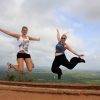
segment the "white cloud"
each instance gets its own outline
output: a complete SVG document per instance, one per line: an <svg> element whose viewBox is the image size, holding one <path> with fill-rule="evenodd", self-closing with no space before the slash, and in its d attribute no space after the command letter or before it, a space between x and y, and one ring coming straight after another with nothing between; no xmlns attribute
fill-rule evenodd
<svg viewBox="0 0 100 100"><path fill-rule="evenodd" d="M84 39L79 36L76 36L75 31L76 30L70 27L67 27L68 22L67 21L66 15L70 14L70 15L75 17L76 15L77 19L89 21L93 22L95 20L99 21L100 19L100 14L99 10L100 6L99 0L58 0L28 0L30 1L24 0L0 0L0 25L1 23L0 27L13 31L18 32L20 32L21 27L24 25L28 26L29 28L29 33L34 36L34 35L38 36L38 34L41 38L41 41L38 43L31 43L30 49L32 53L33 58L35 61L37 65L51 65L51 61L53 60L54 54L54 47L56 43L56 28L63 28L59 30L62 32L60 33L64 32L69 31L70 33L68 37L68 42L76 51L80 52L80 53L85 51L86 53L86 55L91 55L95 53L96 51L90 53L88 49L88 44L83 43L85 42ZM0 56L0 60L1 58L2 60L5 55L9 55L10 57L7 56L6 59L4 59L3 63L11 59L11 56L14 55L14 56L11 61L14 62L15 57L16 53L15 46L16 42L13 42L16 40L3 36L5 35L0 35L0 46L1 44L3 48L1 49L0 50L2 56ZM79 27L79 28L82 27L82 23L74 22L73 21L74 26ZM59 10L63 12L64 13L60 13ZM89 56L86 58L88 59L91 57ZM99 63L95 60L95 64L96 62L97 64ZM57 12L60 14L56 15L56 13ZM98 58L96 55L95 59L97 59ZM9 53L9 52L14 52L10 54ZM58 17L61 15L63 17ZM94 42L92 41L92 43L96 43ZM87 64L86 68L88 66Z"/></svg>
<svg viewBox="0 0 100 100"><path fill-rule="evenodd" d="M81 18L87 21L91 21L92 22L96 21L100 21L100 9L99 11L100 7L100 0L69 0L68 2L65 0L64 0L63 4L65 5L62 7L64 11L68 13L73 15L74 16L78 16L76 17Z"/></svg>

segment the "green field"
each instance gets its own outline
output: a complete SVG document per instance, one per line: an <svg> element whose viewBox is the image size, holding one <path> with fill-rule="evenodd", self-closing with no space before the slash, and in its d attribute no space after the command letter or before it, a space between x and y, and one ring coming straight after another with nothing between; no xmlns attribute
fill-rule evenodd
<svg viewBox="0 0 100 100"><path fill-rule="evenodd" d="M57 75L52 73L49 71L41 69L37 69L33 71L32 76L32 82L45 83L60 83L75 84L93 84L100 85L100 72L98 71L71 71L67 70L69 71L64 71L63 76L62 74L62 79L60 80L57 79ZM18 81L18 73L16 71L12 71L8 73L6 72L8 71L1 71L0 69L0 80L7 80L14 81ZM29 79L29 75L28 72L25 72L24 77L24 81L29 81L30 77ZM7 76L8 75L10 76Z"/></svg>
<svg viewBox="0 0 100 100"><path fill-rule="evenodd" d="M33 76L34 77L33 80L35 82L53 82L56 83L54 82L61 83L72 83L70 84L75 83L73 84L77 83L76 84L78 83L83 84L96 84L100 85L100 72L96 72L82 71L68 71L64 73L61 80L59 80L57 79L57 75L56 75L52 73L34 73Z"/></svg>

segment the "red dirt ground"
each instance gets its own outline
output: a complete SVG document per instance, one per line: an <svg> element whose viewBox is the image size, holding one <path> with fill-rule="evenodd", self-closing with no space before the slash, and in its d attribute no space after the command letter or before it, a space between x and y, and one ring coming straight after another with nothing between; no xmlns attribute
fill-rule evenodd
<svg viewBox="0 0 100 100"><path fill-rule="evenodd" d="M94 86L90 85L92 86L80 85L70 85L66 84L68 85L62 84L64 85L60 84L43 84L45 85L41 84L28 83L10 82L0 82L0 100L100 100L100 86Z"/></svg>

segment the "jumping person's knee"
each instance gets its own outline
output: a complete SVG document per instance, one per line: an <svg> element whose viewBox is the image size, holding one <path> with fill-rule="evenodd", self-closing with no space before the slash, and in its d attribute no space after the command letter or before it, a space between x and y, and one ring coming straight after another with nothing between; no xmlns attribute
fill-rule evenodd
<svg viewBox="0 0 100 100"><path fill-rule="evenodd" d="M73 70L75 66L72 64L70 64L66 67L70 70Z"/></svg>
<svg viewBox="0 0 100 100"><path fill-rule="evenodd" d="M18 60L18 65L17 69L19 72L23 72L24 65L23 60L24 59L20 58Z"/></svg>
<svg viewBox="0 0 100 100"><path fill-rule="evenodd" d="M31 59L30 58L26 58L25 60L27 68L29 72L32 72L32 67L33 69L34 65Z"/></svg>
<svg viewBox="0 0 100 100"><path fill-rule="evenodd" d="M52 67L51 70L53 73L57 72L55 67Z"/></svg>
<svg viewBox="0 0 100 100"><path fill-rule="evenodd" d="M23 67L22 66L18 66L18 69L16 69L20 72L23 72Z"/></svg>
<svg viewBox="0 0 100 100"><path fill-rule="evenodd" d="M18 72L23 73L23 70L22 69L18 69Z"/></svg>
<svg viewBox="0 0 100 100"><path fill-rule="evenodd" d="M52 68L51 69L51 70L54 74L54 69Z"/></svg>
<svg viewBox="0 0 100 100"><path fill-rule="evenodd" d="M51 68L51 71L54 73L58 74L62 74L62 70L58 67L54 68Z"/></svg>
<svg viewBox="0 0 100 100"><path fill-rule="evenodd" d="M32 72L32 65L28 65L27 68L29 72Z"/></svg>
<svg viewBox="0 0 100 100"><path fill-rule="evenodd" d="M73 70L73 67L70 67L67 69L72 70Z"/></svg>
<svg viewBox="0 0 100 100"><path fill-rule="evenodd" d="M32 68L31 68L27 70L30 72L32 72Z"/></svg>

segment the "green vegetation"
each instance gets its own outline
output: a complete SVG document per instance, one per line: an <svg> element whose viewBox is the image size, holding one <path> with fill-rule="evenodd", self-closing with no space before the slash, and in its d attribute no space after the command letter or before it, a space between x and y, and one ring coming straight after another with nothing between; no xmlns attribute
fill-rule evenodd
<svg viewBox="0 0 100 100"><path fill-rule="evenodd" d="M32 80L31 80L32 82L41 83L60 83L75 84L89 84L100 85L100 72L98 71L99 72L93 71L64 71L63 76L62 74L62 79L60 80L57 79L57 75L52 73L53 72L51 72L47 70L39 69L35 69L32 74ZM8 73L5 71L1 71L0 69L0 80L5 80L14 81L18 81L18 73L14 71ZM29 72L25 72L24 76L24 80L22 81L29 81L30 77L28 73Z"/></svg>
<svg viewBox="0 0 100 100"><path fill-rule="evenodd" d="M33 82L44 82L51 83L49 82L54 83L61 83L74 84L78 84L76 83L81 84L96 84L100 85L100 72L95 72L81 71L66 71L63 75L61 80L59 80L57 79L57 75L54 74L49 72L50 73L33 73Z"/></svg>

